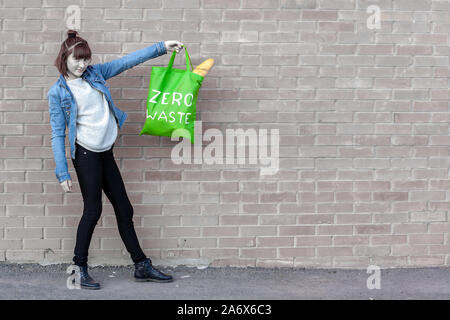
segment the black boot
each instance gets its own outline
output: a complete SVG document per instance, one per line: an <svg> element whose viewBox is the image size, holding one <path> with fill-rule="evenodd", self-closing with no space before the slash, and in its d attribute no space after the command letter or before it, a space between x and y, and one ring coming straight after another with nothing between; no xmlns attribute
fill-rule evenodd
<svg viewBox="0 0 450 320"><path fill-rule="evenodd" d="M88 273L88 266L80 266L80 285L82 289L86 289L95 290L100 289L100 284L94 281L90 275Z"/></svg>
<svg viewBox="0 0 450 320"><path fill-rule="evenodd" d="M172 276L166 275L158 270L152 266L151 260L148 258L141 262L135 263L135 274L134 272L135 281L140 282L152 281L155 282L169 282L173 281Z"/></svg>

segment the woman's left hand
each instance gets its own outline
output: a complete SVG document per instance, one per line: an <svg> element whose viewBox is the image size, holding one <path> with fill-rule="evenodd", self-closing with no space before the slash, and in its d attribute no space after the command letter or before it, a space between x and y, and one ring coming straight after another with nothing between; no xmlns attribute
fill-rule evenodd
<svg viewBox="0 0 450 320"><path fill-rule="evenodd" d="M183 43L179 42L180 41L175 41L169 40L164 42L167 52L171 52L175 50L178 54L182 49Z"/></svg>

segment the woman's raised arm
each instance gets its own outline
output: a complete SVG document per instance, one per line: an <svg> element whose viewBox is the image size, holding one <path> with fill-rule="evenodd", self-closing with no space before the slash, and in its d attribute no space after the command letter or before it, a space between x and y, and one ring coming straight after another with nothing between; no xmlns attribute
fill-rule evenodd
<svg viewBox="0 0 450 320"><path fill-rule="evenodd" d="M146 61L157 57L167 53L167 50L163 41L154 44L145 48L138 50L127 55L121 58L116 59L102 64L97 64L93 65L102 75L105 80L106 80L119 74L126 70Z"/></svg>

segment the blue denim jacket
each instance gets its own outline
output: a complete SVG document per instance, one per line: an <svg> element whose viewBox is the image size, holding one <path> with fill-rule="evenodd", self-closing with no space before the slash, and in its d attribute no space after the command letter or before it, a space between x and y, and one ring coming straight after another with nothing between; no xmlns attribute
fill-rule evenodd
<svg viewBox="0 0 450 320"><path fill-rule="evenodd" d="M77 114L77 107L75 99L67 84L62 73L56 82L50 89L47 95L49 103L50 122L52 131L51 143L56 167L55 172L57 178L60 183L71 178L68 169L65 148L66 127L68 127L68 134L71 154L71 158L75 160L75 149ZM160 41L150 46L136 51L121 58L102 64L89 65L83 73L81 77L86 81L94 88L100 90L104 95L113 111L120 130L127 117L126 113L115 106L110 93L109 88L105 80L115 76L126 70L146 61L157 57L167 53L164 42Z"/></svg>

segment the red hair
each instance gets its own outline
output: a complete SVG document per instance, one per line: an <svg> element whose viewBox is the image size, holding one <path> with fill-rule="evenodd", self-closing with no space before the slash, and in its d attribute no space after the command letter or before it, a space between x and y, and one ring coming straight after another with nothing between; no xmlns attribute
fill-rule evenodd
<svg viewBox="0 0 450 320"><path fill-rule="evenodd" d="M92 53L86 40L78 36L78 32L74 30L68 30L66 40L62 44L58 55L54 63L59 72L65 76L68 76L67 71L67 60L71 53L73 53L73 57L78 60L79 59L91 59Z"/></svg>

